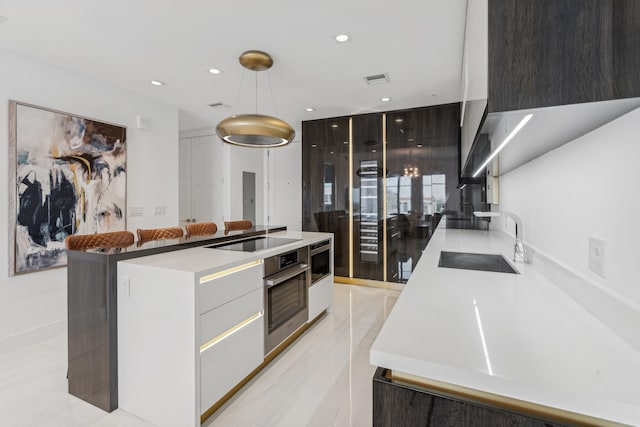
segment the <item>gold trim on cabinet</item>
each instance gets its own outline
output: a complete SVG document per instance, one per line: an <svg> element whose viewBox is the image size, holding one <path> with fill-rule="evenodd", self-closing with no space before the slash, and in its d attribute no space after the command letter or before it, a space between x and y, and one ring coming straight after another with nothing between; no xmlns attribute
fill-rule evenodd
<svg viewBox="0 0 640 427"><path fill-rule="evenodd" d="M349 119L349 277L353 278L353 258L354 260L353 245L354 234L353 227L353 178L354 171L353 162L353 119L351 116Z"/></svg>
<svg viewBox="0 0 640 427"><path fill-rule="evenodd" d="M604 427L618 427L626 425L577 413L496 394L473 389L398 371L389 370L390 374L386 377L397 383L404 383L424 389L428 392L433 391L444 393L454 396L487 404L497 407L564 423L575 424L583 426Z"/></svg>
<svg viewBox="0 0 640 427"><path fill-rule="evenodd" d="M363 286L387 289L403 291L405 285L401 283L388 282L369 279L351 278L339 276L334 276L334 283L338 283L345 284Z"/></svg>
<svg viewBox="0 0 640 427"><path fill-rule="evenodd" d="M259 259L254 261L233 267L219 272L204 276L200 278L199 283L202 284L216 279L224 276L238 272L242 270L250 268L256 265L259 265L263 263L263 259Z"/></svg>
<svg viewBox="0 0 640 427"><path fill-rule="evenodd" d="M263 316L263 312L261 311L248 318L234 326L212 339L206 343L200 346L200 353L202 353L219 342L223 340L237 331L241 329L255 320Z"/></svg>
<svg viewBox="0 0 640 427"><path fill-rule="evenodd" d="M327 313L325 310L311 321L303 325L267 355L266 355L261 364L250 373L228 392L215 403L205 411L201 413L201 423L203 423L221 407L265 367L301 335Z"/></svg>
<svg viewBox="0 0 640 427"><path fill-rule="evenodd" d="M383 235L383 281L387 282L387 271L388 269L387 258L387 199L386 201L387 190L386 186L387 182L386 176L387 164L387 154L386 147L387 143L386 138L386 113L382 113L382 136L383 160L382 171L383 207L383 227L382 231Z"/></svg>

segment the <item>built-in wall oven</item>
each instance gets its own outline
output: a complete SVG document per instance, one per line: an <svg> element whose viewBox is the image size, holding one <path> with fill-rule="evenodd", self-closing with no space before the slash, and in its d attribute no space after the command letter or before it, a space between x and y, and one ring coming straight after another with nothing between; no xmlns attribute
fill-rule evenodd
<svg viewBox="0 0 640 427"><path fill-rule="evenodd" d="M309 248L305 247L265 259L264 299L265 303L265 356L269 353L305 323L308 319L308 300L307 291L311 281L311 268L309 264Z"/></svg>
<svg viewBox="0 0 640 427"><path fill-rule="evenodd" d="M324 240L324 241L309 245L311 270L311 286L331 273L330 258L330 251L331 247L330 240Z"/></svg>

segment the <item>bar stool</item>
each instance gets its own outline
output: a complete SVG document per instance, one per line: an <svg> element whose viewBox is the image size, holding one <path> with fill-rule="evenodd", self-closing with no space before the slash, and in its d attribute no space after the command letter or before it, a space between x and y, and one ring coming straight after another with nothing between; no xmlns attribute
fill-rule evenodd
<svg viewBox="0 0 640 427"><path fill-rule="evenodd" d="M168 227L167 228L145 229L137 229L137 234L139 243L144 242L155 240L174 239L182 237L184 233L181 227Z"/></svg>
<svg viewBox="0 0 640 427"><path fill-rule="evenodd" d="M68 250L79 250L97 248L121 248L129 246L134 243L135 237L133 233L128 231L117 231L115 232L110 232L90 234L69 235L65 239L65 244Z"/></svg>
<svg viewBox="0 0 640 427"><path fill-rule="evenodd" d="M217 233L217 225L212 222L204 222L202 223L188 224L185 226L186 230L186 236L192 236L211 235Z"/></svg>
<svg viewBox="0 0 640 427"><path fill-rule="evenodd" d="M253 224L250 220L242 220L238 221L231 221L227 222L227 221L224 222L225 226L225 234L226 234L230 231L240 230L244 230L252 228Z"/></svg>

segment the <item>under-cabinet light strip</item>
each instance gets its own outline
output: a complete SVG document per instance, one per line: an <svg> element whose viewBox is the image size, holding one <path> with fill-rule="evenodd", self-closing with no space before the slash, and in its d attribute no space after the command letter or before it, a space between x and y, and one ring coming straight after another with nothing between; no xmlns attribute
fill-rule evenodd
<svg viewBox="0 0 640 427"><path fill-rule="evenodd" d="M217 336L200 347L200 353L202 353L239 330L248 325L263 315L263 311L261 311L239 323L228 330Z"/></svg>
<svg viewBox="0 0 640 427"><path fill-rule="evenodd" d="M349 119L349 277L353 279L353 258L354 260L353 245L354 234L353 225L353 176L354 172L353 163L353 137L352 116Z"/></svg>
<svg viewBox="0 0 640 427"><path fill-rule="evenodd" d="M263 263L263 259L259 259L251 262L230 268L219 272L204 276L200 278L199 283L202 284L216 279L221 277L241 271Z"/></svg>
<svg viewBox="0 0 640 427"><path fill-rule="evenodd" d="M498 147L488 158L477 170L471 177L477 177L492 159L505 147L522 128L526 125L528 121L532 118L533 114L528 114L523 118L513 130Z"/></svg>

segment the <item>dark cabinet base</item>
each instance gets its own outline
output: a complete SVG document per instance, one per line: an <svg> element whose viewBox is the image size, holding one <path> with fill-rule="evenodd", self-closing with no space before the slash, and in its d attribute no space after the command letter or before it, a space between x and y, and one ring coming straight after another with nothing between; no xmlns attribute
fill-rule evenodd
<svg viewBox="0 0 640 427"><path fill-rule="evenodd" d="M408 427L416 426L427 427L455 426L484 427L557 427L570 425L536 418L530 415L513 412L456 397L428 391L408 385L396 383L385 376L387 371L383 368L377 368L373 378L373 427L393 427L397 426Z"/></svg>

